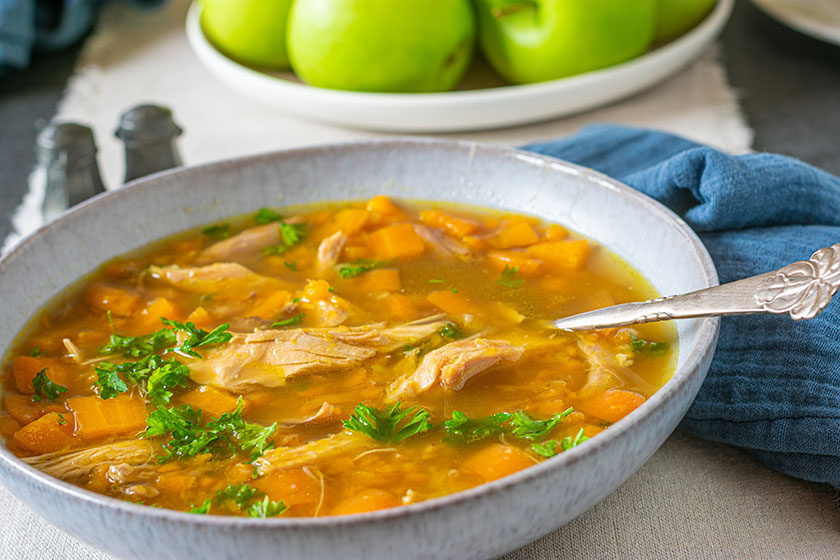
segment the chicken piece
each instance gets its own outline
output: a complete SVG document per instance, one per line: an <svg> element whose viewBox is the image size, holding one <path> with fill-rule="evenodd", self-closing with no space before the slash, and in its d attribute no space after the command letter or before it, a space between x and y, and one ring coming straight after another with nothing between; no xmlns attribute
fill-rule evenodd
<svg viewBox="0 0 840 560"><path fill-rule="evenodd" d="M447 235L442 230L425 226L418 224L413 225L415 232L432 246L436 253L445 257L450 257L454 255L466 256L470 254L470 249L455 239Z"/></svg>
<svg viewBox="0 0 840 560"><path fill-rule="evenodd" d="M209 262L226 261L258 252L264 247L280 244L282 240L281 231L278 223L271 223L247 229L232 237L220 241L203 250L198 256L199 262Z"/></svg>
<svg viewBox="0 0 840 560"><path fill-rule="evenodd" d="M264 475L278 469L289 469L309 465L318 461L344 454L363 452L381 446L378 442L364 435L357 434L347 431L343 431L325 438L311 441L301 446L289 448L276 448L268 450L263 456L253 462L260 474Z"/></svg>
<svg viewBox="0 0 840 560"><path fill-rule="evenodd" d="M322 240L318 248L318 262L322 269L326 269L332 267L337 263L342 250L347 241L348 237L341 230Z"/></svg>
<svg viewBox="0 0 840 560"><path fill-rule="evenodd" d="M154 456L154 450L152 444L144 440L129 440L113 442L70 452L55 452L24 458L23 461L59 479L71 481L77 481L89 474L91 470L102 465L123 465L138 466L150 463Z"/></svg>
<svg viewBox="0 0 840 560"><path fill-rule="evenodd" d="M578 347L589 364L589 369L586 383L577 392L577 398L587 398L623 384L621 379L630 380L633 385L647 394L655 393L656 387L629 368L624 366L621 362L626 362L626 348L620 345L611 349L604 339L593 334L582 334L578 340Z"/></svg>
<svg viewBox="0 0 840 560"><path fill-rule="evenodd" d="M149 272L152 277L166 282L184 291L203 294L218 294L222 295L226 292L236 292L240 295L242 290L257 290L263 292L274 290L281 290L286 286L276 279L260 275L240 264L231 262L221 262L199 267L182 267L178 265L158 266L149 266Z"/></svg>
<svg viewBox="0 0 840 560"><path fill-rule="evenodd" d="M428 390L436 383L447 389L460 390L471 377L503 362L514 362L520 359L524 351L523 347L513 345L503 340L493 340L477 337L453 342L429 353L425 356L414 373L393 383L388 392L389 399L394 400Z"/></svg>
<svg viewBox="0 0 840 560"><path fill-rule="evenodd" d="M302 426L303 425L320 425L332 423L340 420L343 416L342 409L327 402L324 402L316 413L306 418L297 420L290 420L280 421L279 425L285 428Z"/></svg>
<svg viewBox="0 0 840 560"><path fill-rule="evenodd" d="M297 375L343 371L365 362L376 355L431 336L445 324L440 315L429 318L391 328L382 328L380 324L357 327L272 330L262 330L249 334L235 334L231 341L208 352L203 360L190 362L191 378L198 383L212 385L239 392L260 387L275 387L283 385L286 379Z"/></svg>

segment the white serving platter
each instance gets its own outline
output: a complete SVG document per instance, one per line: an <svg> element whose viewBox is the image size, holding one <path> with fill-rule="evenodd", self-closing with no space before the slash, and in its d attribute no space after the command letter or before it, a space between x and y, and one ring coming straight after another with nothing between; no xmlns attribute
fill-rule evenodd
<svg viewBox="0 0 840 560"><path fill-rule="evenodd" d="M635 94L660 82L678 71L699 56L724 28L733 8L734 0L718 0L716 7L706 19L688 33L633 60L611 67L575 76L541 83L521 85L505 85L488 66L480 61L475 62L458 90L444 93L403 94L354 92L313 87L302 83L290 72L269 73L245 66L223 55L206 39L200 24L200 7L194 2L188 13L185 27L188 41L201 63L222 82L247 97L296 115L323 122L353 128L384 131L425 133L476 130L506 127L547 120L585 111Z"/></svg>
<svg viewBox="0 0 840 560"><path fill-rule="evenodd" d="M783 24L811 37L840 46L840 1L836 0L753 0L754 4L771 17Z"/></svg>

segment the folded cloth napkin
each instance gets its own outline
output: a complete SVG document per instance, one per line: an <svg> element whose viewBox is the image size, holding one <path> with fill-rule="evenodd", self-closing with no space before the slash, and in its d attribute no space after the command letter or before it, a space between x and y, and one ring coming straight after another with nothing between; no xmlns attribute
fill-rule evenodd
<svg viewBox="0 0 840 560"><path fill-rule="evenodd" d="M722 284L761 273L810 257L815 250L840 242L840 178L791 158L766 153L733 156L666 133L608 125L593 125L564 140L528 145L525 149L570 161L603 172L662 202L681 216L698 233L713 258ZM708 376L679 428L698 436L742 447L771 468L801 478L840 486L840 294L816 319L796 323L786 316L755 315L722 319L719 342Z"/></svg>
<svg viewBox="0 0 840 560"><path fill-rule="evenodd" d="M66 47L81 38L93 25L99 6L105 0L60 0L47 2L32 0L0 0L0 76L5 67L24 68L28 66L32 49L56 50ZM135 4L142 6L154 6L160 4L166 0L130 0Z"/></svg>

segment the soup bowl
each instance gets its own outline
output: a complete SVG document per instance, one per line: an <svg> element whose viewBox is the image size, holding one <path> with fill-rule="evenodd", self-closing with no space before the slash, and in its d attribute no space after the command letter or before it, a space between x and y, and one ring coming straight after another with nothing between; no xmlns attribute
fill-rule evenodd
<svg viewBox="0 0 840 560"><path fill-rule="evenodd" d="M6 354L20 332L46 303L107 260L183 230L250 212L262 206L287 206L319 201L364 199L380 193L399 198L445 201L512 210L559 222L607 247L642 273L661 294L681 293L718 284L712 260L692 230L666 207L599 173L551 158L497 146L427 139L404 139L332 145L277 152L160 173L85 202L35 233L0 261L0 293L5 319L0 325L0 349ZM718 331L718 319L679 321L679 355L674 376L644 404L591 441L518 473L470 490L408 506L354 515L319 518L257 519L197 515L142 506L86 491L34 469L0 446L0 481L17 497L56 526L94 546L123 558L352 558L491 558L521 546L572 520L612 492L654 453L676 426L697 393L711 362Z"/></svg>

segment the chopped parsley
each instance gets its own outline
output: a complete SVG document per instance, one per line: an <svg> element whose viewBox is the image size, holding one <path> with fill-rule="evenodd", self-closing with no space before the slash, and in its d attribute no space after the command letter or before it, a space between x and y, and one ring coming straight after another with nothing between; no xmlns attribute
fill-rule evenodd
<svg viewBox="0 0 840 560"><path fill-rule="evenodd" d="M222 490L217 491L214 500L216 504L222 504L229 500L234 501L240 509L245 509L256 495L259 491L244 483L237 485L230 485Z"/></svg>
<svg viewBox="0 0 840 560"><path fill-rule="evenodd" d="M176 387L185 385L189 377L190 373L189 369L184 365L174 359L170 359L158 367L151 371L147 380L146 388L148 396L153 404L157 404L168 403L173 395L171 389Z"/></svg>
<svg viewBox="0 0 840 560"><path fill-rule="evenodd" d="M656 342L650 341L636 337L634 334L630 333L631 345L634 352L638 354L644 354L656 357L663 356L669 348L669 344L665 342Z"/></svg>
<svg viewBox="0 0 840 560"><path fill-rule="evenodd" d="M525 282L524 278L519 278L518 267L515 266L511 268L507 264L501 273L497 283L502 286L509 288L518 288L523 286Z"/></svg>
<svg viewBox="0 0 840 560"><path fill-rule="evenodd" d="M255 217L255 222L259 225L264 225L273 222L278 221L282 221L282 216L276 212L264 207L259 209L259 210Z"/></svg>
<svg viewBox="0 0 840 560"><path fill-rule="evenodd" d="M306 223L296 224L287 224L282 222L279 224L282 243L275 245L267 246L263 248L263 253L268 256L284 254L292 247L301 241L306 235Z"/></svg>
<svg viewBox="0 0 840 560"><path fill-rule="evenodd" d="M296 261L288 262L290 261L284 261L284 266L291 271L297 271L297 265Z"/></svg>
<svg viewBox="0 0 840 560"><path fill-rule="evenodd" d="M591 438L584 436L584 430L582 427L573 439L572 436L568 436L562 439L560 443L562 450L566 451L581 444Z"/></svg>
<svg viewBox="0 0 840 560"><path fill-rule="evenodd" d="M33 378L33 385L34 393L32 398L33 402L40 402L44 397L53 402L59 398L60 394L67 391L66 387L56 384L49 379L46 374L47 368L43 368Z"/></svg>
<svg viewBox="0 0 840 560"><path fill-rule="evenodd" d="M168 435L171 439L162 445L165 455L160 457L161 463L173 459L183 459L206 453L210 453L218 455L249 452L252 461L261 456L274 445L269 439L277 429L277 422L267 427L245 421L241 416L243 403L240 396L235 410L201 424L202 411L189 405L167 408L159 405L147 418L146 437L159 437Z"/></svg>
<svg viewBox="0 0 840 560"><path fill-rule="evenodd" d="M365 259L358 259L351 264L345 265L339 268L338 272L341 277L346 279L353 278L359 275L373 270L390 266L394 264L394 260L385 261Z"/></svg>
<svg viewBox="0 0 840 560"><path fill-rule="evenodd" d="M559 444L561 451L567 451L591 439L583 434L585 429L581 428L574 437L568 436L562 439ZM539 455L548 458L552 457L558 454L557 446L558 442L555 440L549 440L542 444L534 443L532 446L533 451Z"/></svg>
<svg viewBox="0 0 840 560"><path fill-rule="evenodd" d="M107 355L120 354L127 358L144 358L176 343L176 333L171 329L162 329L153 333L134 337L127 337L116 334L112 334L108 343L99 350L100 354Z"/></svg>
<svg viewBox="0 0 840 560"><path fill-rule="evenodd" d="M539 455L543 457L549 458L554 456L557 454L556 447L558 443L556 440L549 440L542 444L538 443L534 443L532 446L533 451Z"/></svg>
<svg viewBox="0 0 840 560"><path fill-rule="evenodd" d="M63 414L59 413L57 416L57 424L60 426L62 426L66 424L66 420Z"/></svg>
<svg viewBox="0 0 840 560"><path fill-rule="evenodd" d="M459 292L458 288L454 287L452 289L451 287L451 292L455 294L459 293Z"/></svg>
<svg viewBox="0 0 840 560"><path fill-rule="evenodd" d="M211 506L211 499L206 499L201 505L197 506L193 505L188 511L188 513L199 514L209 514Z"/></svg>
<svg viewBox="0 0 840 560"><path fill-rule="evenodd" d="M432 279L428 280L428 283L433 284L444 284L445 282L445 280L440 278L434 278L436 279Z"/></svg>
<svg viewBox="0 0 840 560"><path fill-rule="evenodd" d="M182 331L189 334L189 338L173 349L177 352L189 356L201 359L203 357L193 348L197 347L228 342L232 338L232 334L226 331L230 328L229 323L222 324L209 332L203 329L197 328L191 321L185 324L165 318L160 319L165 325L173 327L173 331Z"/></svg>
<svg viewBox="0 0 840 560"><path fill-rule="evenodd" d="M230 224L224 223L226 224L220 224L208 227L202 230L202 233L207 236L218 240L229 238L231 235L230 228Z"/></svg>
<svg viewBox="0 0 840 560"><path fill-rule="evenodd" d="M36 346L30 350L28 354L29 356L34 357L38 357L44 355L44 351L40 349L40 346Z"/></svg>
<svg viewBox="0 0 840 560"><path fill-rule="evenodd" d="M367 406L361 403L356 406L354 414L347 420L343 421L343 425L350 430L364 434L377 441L395 443L424 432L431 428L429 421L429 412L425 409L420 409L413 407L401 410L399 401L390 408L383 410Z"/></svg>
<svg viewBox="0 0 840 560"><path fill-rule="evenodd" d="M106 400L115 397L119 394L127 391L129 386L119 376L117 372L117 365L111 362L105 361L95 365L94 368L98 378L94 385L99 388L98 393L99 397Z"/></svg>
<svg viewBox="0 0 840 560"><path fill-rule="evenodd" d="M288 508L282 500L275 502L271 501L268 495L265 495L262 501L258 501L252 504L246 511L249 517L256 518L269 518L279 516L286 512Z"/></svg>
<svg viewBox="0 0 840 560"><path fill-rule="evenodd" d="M444 428L448 435L443 440L449 444L457 446L468 444L488 437L501 435L507 431L503 425L513 416L506 412L502 412L482 418L471 419L461 411L453 411L452 417L444 422Z"/></svg>
<svg viewBox="0 0 840 560"><path fill-rule="evenodd" d="M292 317L285 319L276 321L272 323L271 328L275 328L294 325L301 323L306 314L302 312Z"/></svg>
<svg viewBox="0 0 840 560"><path fill-rule="evenodd" d="M517 437L525 439L534 440L540 439L546 436L561 420L574 412L574 407L569 407L567 410L553 415L549 419L545 420L534 419L523 411L514 412L509 421L513 428L512 433Z"/></svg>
<svg viewBox="0 0 840 560"><path fill-rule="evenodd" d="M457 339L463 337L460 327L455 323L448 323L440 328L438 332L443 338Z"/></svg>

